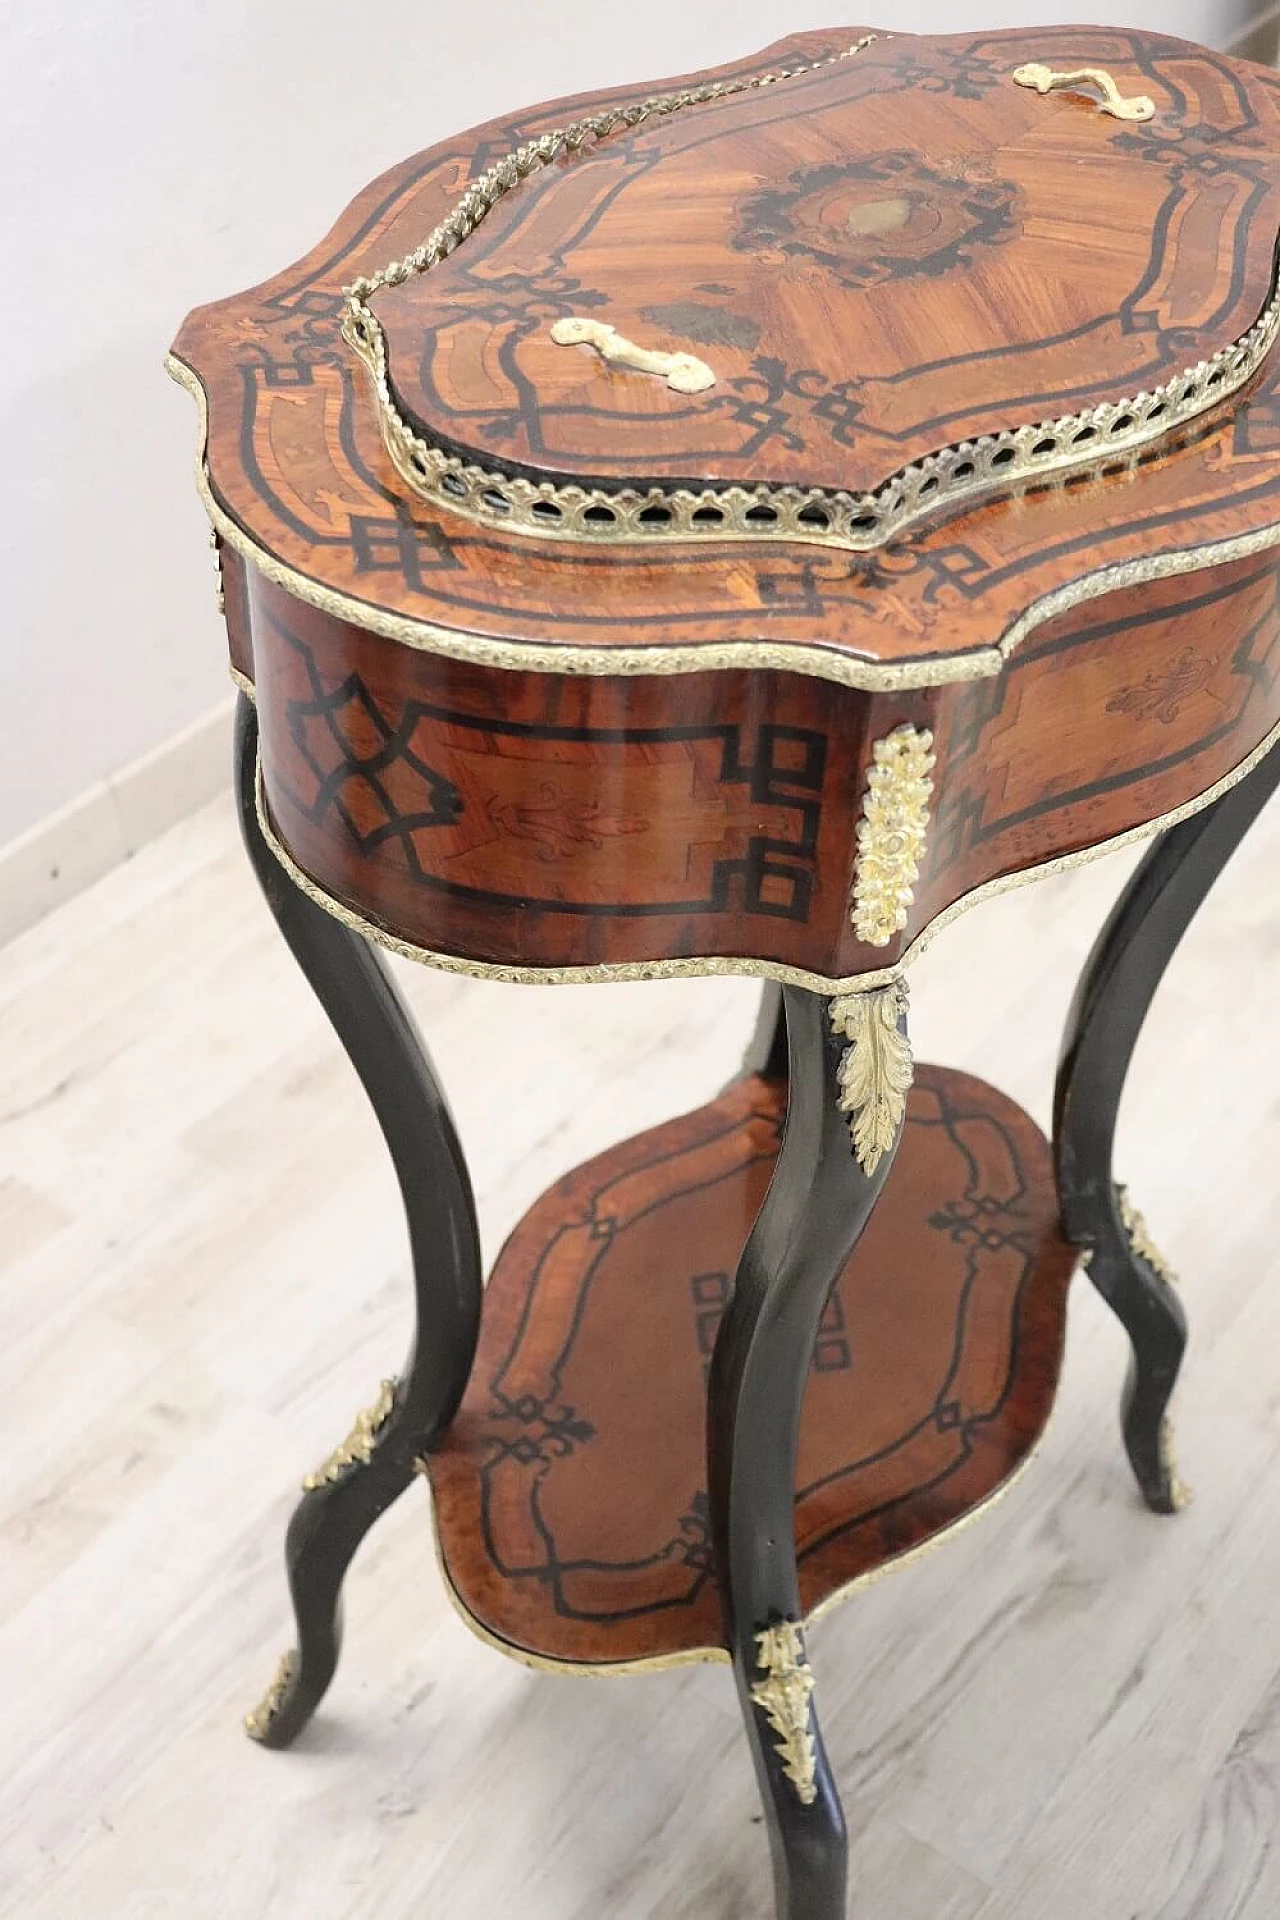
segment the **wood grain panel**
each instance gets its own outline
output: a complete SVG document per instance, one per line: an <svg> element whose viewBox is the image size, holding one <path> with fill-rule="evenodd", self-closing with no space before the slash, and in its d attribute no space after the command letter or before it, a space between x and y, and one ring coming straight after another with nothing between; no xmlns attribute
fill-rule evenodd
<svg viewBox="0 0 1280 1920"><path fill-rule="evenodd" d="M439 267L377 294L372 306L388 337L392 386L406 415L438 440L506 470L610 484L638 477L867 489L947 443L1137 395L1245 334L1269 299L1280 204L1280 123L1268 94L1251 95L1227 59L1116 31L1039 28L1022 33L881 37L852 58L588 145L507 196ZM698 352L713 365L715 388L687 397L650 376L609 369L587 345L567 351L551 339L551 323L571 312L599 318L652 347ZM1071 68L1087 40L1090 61L1155 101L1154 119L1138 126L1102 114L1088 97L1038 94L1011 81L1028 56ZM773 420L763 368L781 370Z"/></svg>
<svg viewBox="0 0 1280 1920"><path fill-rule="evenodd" d="M647 96L653 85L631 85L489 125L408 160L371 185L307 259L253 292L197 310L182 327L175 352L197 376L209 409L209 484L232 537L254 544L304 595L340 595L353 618L443 650L535 660L541 648L620 658L633 673L637 647L662 656L761 644L794 648L805 671L843 679L905 669L947 681L1064 593L1111 567L1157 564L1164 556L1229 540L1271 540L1280 522L1280 400L1274 355L1232 413L1096 472L973 508L860 558L813 548L674 547L658 556L621 547L578 550L490 531L409 499L383 448L366 377L339 336L343 284L413 250L475 173L524 139L590 110ZM1154 88L1149 69L1158 58L1179 110L1171 135L1143 147L1153 179L1195 174L1197 196L1167 234L1166 259L1149 290L1150 309L1171 344L1189 313L1206 313L1211 230L1230 218L1224 180L1256 165L1255 132L1275 114L1276 76L1158 36L1126 35L1091 28ZM763 476L814 413L838 437L841 399L809 390L806 367L757 350L740 401L752 421L754 471ZM720 73L726 79L838 53L860 29L797 37ZM1101 124L1088 101L1061 96L1047 102L1046 139ZM934 113L969 112L963 63L946 86L920 70ZM903 347L902 381L923 395L946 377L913 360ZM1024 37L1023 54L1076 46L1082 29L1055 36L1040 28ZM716 297L680 288L663 305L714 304ZM1188 365L1204 350L1204 329L1184 328ZM1274 230L1252 222L1269 271ZM1213 284L1231 285L1229 261L1214 253ZM1086 345L1072 377L1087 382L1095 364ZM933 332L945 342L952 315L939 309ZM1184 124L1202 127L1195 159Z"/></svg>
<svg viewBox="0 0 1280 1920"><path fill-rule="evenodd" d="M275 831L304 871L348 908L417 946L494 965L551 968L743 957L837 979L886 965L952 904L987 883L1104 842L1190 802L1245 759L1280 719L1280 611L1273 563L1266 557L1113 595L1047 626L998 679L922 693L872 696L796 674L724 672L628 679L563 676L477 668L392 644L299 602L248 569L266 792ZM886 948L857 940L850 915L862 802L874 743L907 721L935 731L938 762L927 857L906 931Z"/></svg>
<svg viewBox="0 0 1280 1920"><path fill-rule="evenodd" d="M473 1382L446 1443L427 1460L445 1569L466 1609L499 1640L548 1660L595 1665L667 1658L724 1644L709 1534L704 1455L705 1373L741 1251L777 1158L786 1084L748 1075L710 1105L615 1147L557 1183L517 1228L494 1266ZM924 1068L913 1093L903 1145L879 1206L827 1306L804 1407L795 1520L804 1608L931 1538L990 1497L1034 1447L1051 1403L1060 1367L1066 1291L1077 1256L1060 1238L1049 1150L1030 1120L1004 1096L966 1075Z"/></svg>
<svg viewBox="0 0 1280 1920"><path fill-rule="evenodd" d="M628 681L495 672L396 647L317 612L255 577L252 598L265 784L274 827L305 871L348 905L417 944L511 965L592 965L701 954L755 954L797 966L840 945L853 867L866 696L794 675L711 673Z"/></svg>
<svg viewBox="0 0 1280 1920"><path fill-rule="evenodd" d="M208 405L208 487L222 541L232 662L257 682L267 803L276 834L302 870L344 907L413 946L487 965L536 970L740 959L832 980L890 966L945 910L983 885L1091 848L1194 802L1245 760L1280 722L1273 555L1280 552L1280 368L1273 353L1240 400L1146 450L931 521L872 554L790 546L557 544L469 522L409 495L384 448L365 375L340 335L344 283L414 248L474 176L530 134L655 90L641 85L497 122L395 167L361 195L321 247L258 290L196 311L177 344ZM1158 35L1075 28L890 41L793 84L813 112L787 117L772 86L606 141L519 187L441 268L383 303L452 297L448 314L419 311L403 337L446 341L454 425L524 458L551 457L492 384L526 380L525 347L567 301L626 281L640 315L725 357L735 434L709 450L767 478L775 457L880 456L987 420L983 408L1087 401L1207 352L1258 310L1273 272L1276 76ZM935 823L907 928L888 948L861 945L849 920L858 819L875 742L906 721L936 734ZM1022 57L1077 64L1085 49L1158 102L1152 122L1123 126L1081 95L1042 97L1006 82ZM630 424L610 414L610 454L638 477L671 453L672 402L651 396ZM578 403L599 362L554 348L565 406L535 424L586 455L602 442ZM795 38L718 74L731 82L834 57L859 37L849 28ZM669 260L647 237L665 168L679 244ZM839 287L867 353L819 321ZM747 237L695 278L710 235ZM1014 191L1005 226L995 185L1007 161ZM1102 151L1120 192L1096 192ZM902 144L922 111L930 141Z"/></svg>

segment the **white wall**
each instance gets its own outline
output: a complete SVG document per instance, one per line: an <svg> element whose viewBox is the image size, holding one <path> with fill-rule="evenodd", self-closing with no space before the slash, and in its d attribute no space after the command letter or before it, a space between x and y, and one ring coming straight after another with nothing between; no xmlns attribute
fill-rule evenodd
<svg viewBox="0 0 1280 1920"><path fill-rule="evenodd" d="M6 194L0 251L9 285L9 348L0 367L3 719L0 734L0 844L167 737L221 698L226 686L204 525L191 482L195 421L191 401L164 377L161 357L184 310L277 271L313 242L362 183L406 153L491 114L568 91L687 70L749 52L791 29L831 25L842 11L835 0L477 0L83 0L24 7L14 1L0 26L0 136ZM1066 0L895 0L850 7L852 23L925 31L1061 18ZM1259 0L1093 0L1092 14L1226 44L1268 7Z"/></svg>

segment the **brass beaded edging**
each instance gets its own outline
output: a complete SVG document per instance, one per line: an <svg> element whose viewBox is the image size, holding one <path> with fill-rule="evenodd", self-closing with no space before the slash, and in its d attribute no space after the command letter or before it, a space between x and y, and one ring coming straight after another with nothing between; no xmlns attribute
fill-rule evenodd
<svg viewBox="0 0 1280 1920"><path fill-rule="evenodd" d="M369 372L384 446L403 481L417 496L475 523L541 539L592 544L706 541L796 542L857 552L879 549L902 531L934 515L1048 476L1059 477L1151 445L1240 391L1259 369L1280 335L1280 252L1263 309L1242 335L1149 390L1056 417L1021 423L939 447L863 491L792 485L711 482L700 487L533 480L473 455L459 455L406 419L393 393L386 334L368 302L378 292L428 273L465 243L509 193L557 159L611 135L701 105L718 103L836 66L885 37L873 34L821 61L748 79L715 83L606 110L528 141L475 177L440 223L412 253L348 285L342 336ZM565 318L557 326L586 324Z"/></svg>
<svg viewBox="0 0 1280 1920"><path fill-rule="evenodd" d="M863 692L895 692L966 683L998 675L1017 647L1041 624L1108 593L1245 559L1280 545L1280 520L1246 534L1112 564L1044 593L1014 621L996 643L910 662L868 662L830 645L746 639L697 645L602 648L580 643L494 639L478 633L400 614L327 586L278 559L225 510L214 493L207 468L208 406L203 386L195 372L170 351L165 360L168 373L195 398L200 416L196 460L196 489L219 536L272 583L322 612L414 649L500 671L564 673L594 677L656 675L725 670L795 672Z"/></svg>
<svg viewBox="0 0 1280 1920"><path fill-rule="evenodd" d="M516 984L557 986L693 977L746 977L772 979L830 997L876 990L900 981L937 935L974 906L1044 878L1080 868L1104 856L1150 839L1199 813L1244 780L1280 742L1280 721L1238 766L1190 802L1103 841L980 885L937 914L893 965L835 979L784 963L746 957L673 959L535 968L474 960L407 941L343 904L311 878L298 864L275 832L266 805L260 756L256 773L255 796L259 826L270 849L302 892L341 923L395 955L457 975Z"/></svg>

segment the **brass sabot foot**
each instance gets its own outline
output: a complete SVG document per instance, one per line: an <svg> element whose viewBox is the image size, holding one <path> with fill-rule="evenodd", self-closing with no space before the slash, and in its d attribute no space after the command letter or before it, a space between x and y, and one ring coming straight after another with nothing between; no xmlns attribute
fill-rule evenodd
<svg viewBox="0 0 1280 1920"><path fill-rule="evenodd" d="M291 1649L281 1657L274 1676L258 1706L245 1716L243 1724L249 1737L260 1743L266 1740L297 1670L298 1658L296 1651Z"/></svg>

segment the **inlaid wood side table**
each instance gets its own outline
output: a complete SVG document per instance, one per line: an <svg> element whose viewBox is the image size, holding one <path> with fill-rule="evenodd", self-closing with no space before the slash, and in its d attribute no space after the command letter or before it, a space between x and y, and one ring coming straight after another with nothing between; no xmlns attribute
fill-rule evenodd
<svg viewBox="0 0 1280 1920"><path fill-rule="evenodd" d="M803 1626L818 1608L980 1509L1030 1457L1054 1399L1072 1270L1083 1263L1133 1340L1123 1433L1144 1496L1162 1513L1180 1505L1166 1415L1186 1336L1170 1275L1111 1170L1115 1114L1147 1005L1183 931L1280 774L1280 299L1280 79L1165 36L1083 28L921 38L850 30L800 35L713 74L540 108L424 152L377 179L297 267L186 320L170 364L203 413L199 485L213 524L239 708L239 792L248 849L276 918L362 1077L393 1155L409 1219L419 1320L413 1352L306 1488L287 1535L297 1640L248 1730L277 1748L296 1738L334 1676L342 1576L364 1533L419 1473L430 1483L444 1579L481 1636L531 1665L588 1672L731 1660L768 1819L781 1915L826 1920L845 1913L845 1826L822 1740ZM471 1184L446 1103L377 946L461 972L530 984L748 972L767 982L759 1035L740 1074L707 1106L607 1150L553 1186L516 1229L483 1288ZM1063 1055L1052 1144L993 1086L911 1060L905 975L928 936L996 890L1158 833L1087 967Z"/></svg>

